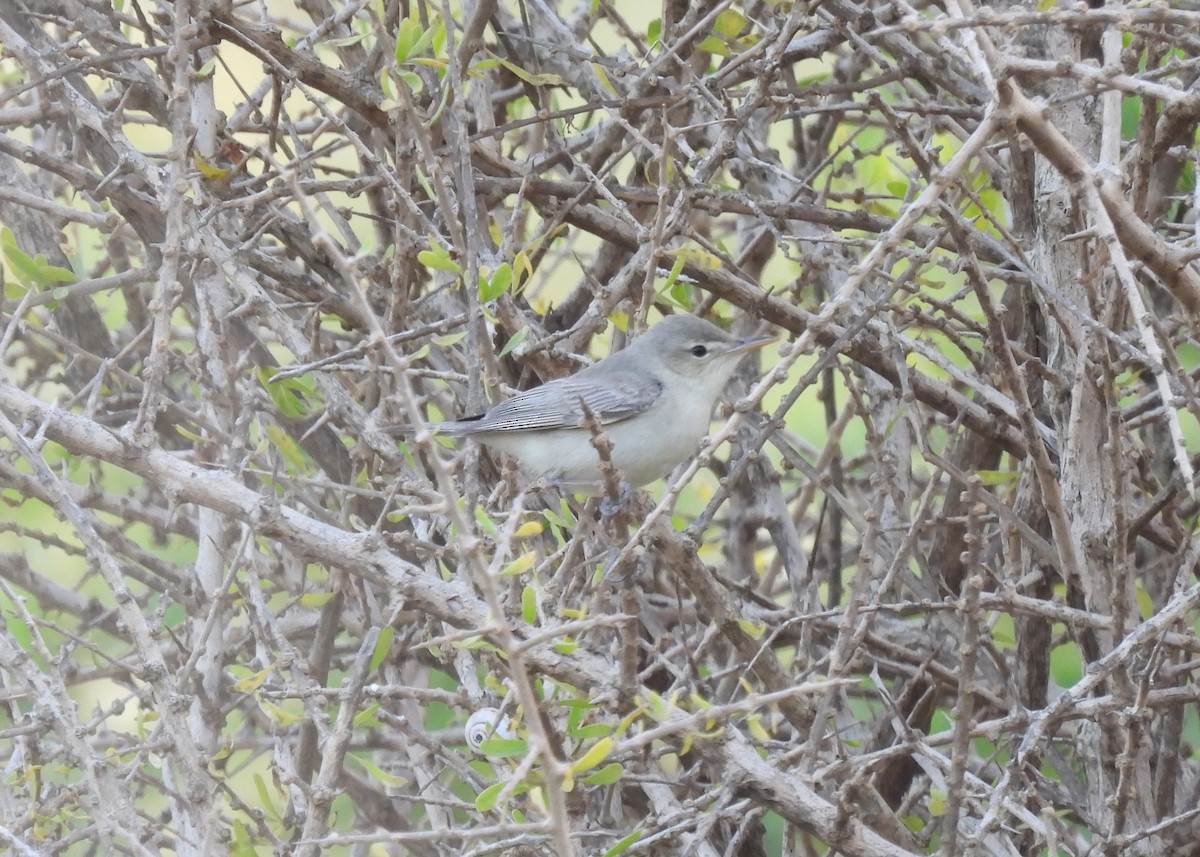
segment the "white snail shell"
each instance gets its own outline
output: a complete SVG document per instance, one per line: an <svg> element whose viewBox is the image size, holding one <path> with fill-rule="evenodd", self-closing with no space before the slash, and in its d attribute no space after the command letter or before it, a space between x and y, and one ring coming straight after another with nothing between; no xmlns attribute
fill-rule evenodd
<svg viewBox="0 0 1200 857"><path fill-rule="evenodd" d="M471 714L465 725L464 730L466 741L473 751L478 752L483 742L489 737L510 738L514 737L509 718L502 715L499 709L489 707L485 707Z"/></svg>

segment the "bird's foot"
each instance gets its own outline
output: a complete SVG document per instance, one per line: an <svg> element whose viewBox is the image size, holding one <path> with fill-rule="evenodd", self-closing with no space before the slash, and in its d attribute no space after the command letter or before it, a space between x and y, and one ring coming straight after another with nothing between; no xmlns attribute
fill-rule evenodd
<svg viewBox="0 0 1200 857"><path fill-rule="evenodd" d="M627 480L620 480L618 487L618 492L616 496L607 495L602 498L599 505L599 510L602 520L608 520L628 510L631 504L633 493L632 485Z"/></svg>

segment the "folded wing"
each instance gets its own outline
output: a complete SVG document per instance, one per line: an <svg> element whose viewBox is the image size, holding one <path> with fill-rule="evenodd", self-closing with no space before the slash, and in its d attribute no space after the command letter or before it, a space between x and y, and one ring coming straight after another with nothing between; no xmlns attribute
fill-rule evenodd
<svg viewBox="0 0 1200 857"><path fill-rule="evenodd" d="M662 397L663 383L649 374L630 372L609 372L598 382L585 373L554 381L501 402L484 414L443 424L441 428L453 434L464 435L491 432L577 428L583 419L582 400L597 417L602 425L616 423L649 410Z"/></svg>

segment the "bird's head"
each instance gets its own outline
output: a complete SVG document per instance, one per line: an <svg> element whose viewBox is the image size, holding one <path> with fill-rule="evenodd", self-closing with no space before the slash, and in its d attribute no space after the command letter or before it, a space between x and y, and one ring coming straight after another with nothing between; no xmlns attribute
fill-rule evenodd
<svg viewBox="0 0 1200 857"><path fill-rule="evenodd" d="M633 343L643 359L657 364L661 370L688 380L700 387L714 390L713 396L719 393L732 374L740 358L747 352L758 349L774 341L775 337L736 338L708 321L689 315L667 316Z"/></svg>

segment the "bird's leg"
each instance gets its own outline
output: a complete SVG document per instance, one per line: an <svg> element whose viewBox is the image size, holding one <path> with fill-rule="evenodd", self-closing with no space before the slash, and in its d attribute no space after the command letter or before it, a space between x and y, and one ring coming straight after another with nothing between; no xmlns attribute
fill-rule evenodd
<svg viewBox="0 0 1200 857"><path fill-rule="evenodd" d="M581 397L579 402L583 415L580 425L588 430L591 436L590 441L598 456L598 471L603 483L603 498L600 505L600 513L603 520L614 519L629 508L632 495L632 485L622 478L620 472L612 463L613 443L604 432L599 420L595 413Z"/></svg>
<svg viewBox="0 0 1200 857"><path fill-rule="evenodd" d="M618 483L615 495L610 493L602 497L599 506L599 512L602 519L609 519L615 517L628 509L631 503L633 494L633 487L627 480L621 479Z"/></svg>

